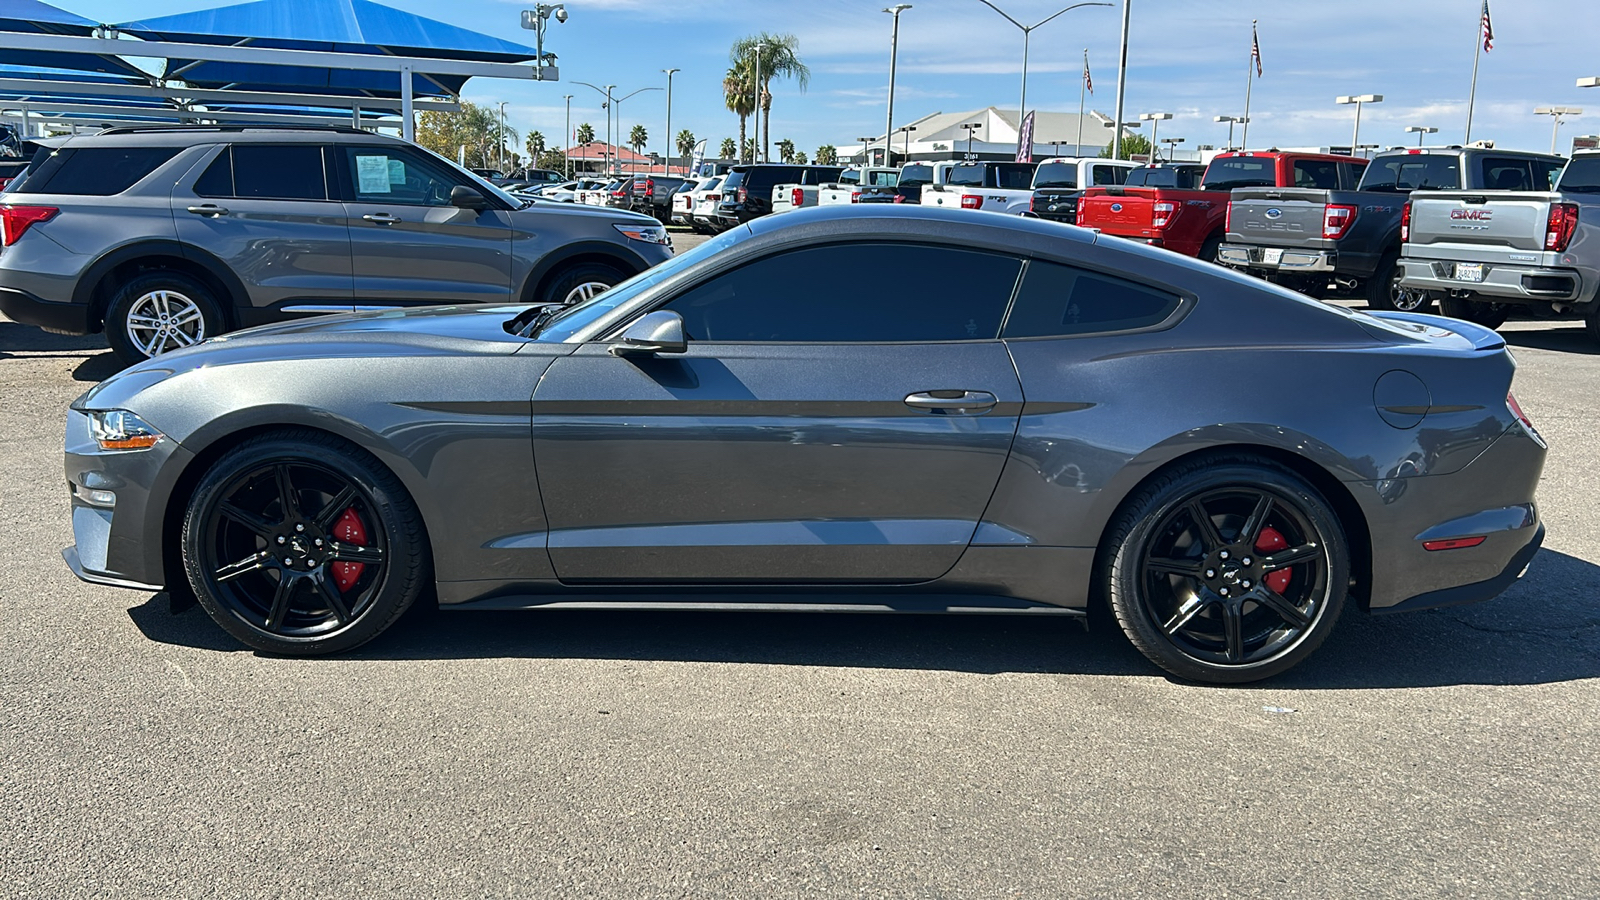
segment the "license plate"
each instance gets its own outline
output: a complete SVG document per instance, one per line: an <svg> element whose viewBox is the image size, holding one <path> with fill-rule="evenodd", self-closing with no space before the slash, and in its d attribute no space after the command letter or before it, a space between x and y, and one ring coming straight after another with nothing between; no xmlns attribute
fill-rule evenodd
<svg viewBox="0 0 1600 900"><path fill-rule="evenodd" d="M1456 263L1454 274L1455 280L1476 283L1481 283L1484 278L1484 264L1476 264Z"/></svg>
<svg viewBox="0 0 1600 900"><path fill-rule="evenodd" d="M1273 265L1277 265L1281 263L1283 253L1283 249L1264 249L1262 260L1264 264Z"/></svg>

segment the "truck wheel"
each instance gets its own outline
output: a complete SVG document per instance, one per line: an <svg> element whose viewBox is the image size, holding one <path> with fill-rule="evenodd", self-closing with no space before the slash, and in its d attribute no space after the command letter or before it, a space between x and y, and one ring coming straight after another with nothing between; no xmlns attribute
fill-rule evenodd
<svg viewBox="0 0 1600 900"><path fill-rule="evenodd" d="M1199 251L1198 259L1205 262L1216 264L1218 252L1222 241L1222 237L1218 235L1214 235L1204 241Z"/></svg>
<svg viewBox="0 0 1600 900"><path fill-rule="evenodd" d="M111 349L124 364L131 365L172 350L194 345L226 330L226 319L211 291L194 278L180 272L157 270L143 273L129 280L115 291L105 314L105 333Z"/></svg>
<svg viewBox="0 0 1600 900"><path fill-rule="evenodd" d="M1590 339L1600 345L1600 308L1585 315L1585 330Z"/></svg>
<svg viewBox="0 0 1600 900"><path fill-rule="evenodd" d="M1383 258L1373 275L1366 283L1367 304L1371 309L1391 311L1427 313L1432 310L1432 299L1426 292L1402 287L1403 270L1399 267L1397 257L1390 255Z"/></svg>
<svg viewBox="0 0 1600 900"><path fill-rule="evenodd" d="M1446 316L1474 323L1490 329L1496 329L1503 325L1510 313L1506 305L1450 298L1439 300L1441 313Z"/></svg>

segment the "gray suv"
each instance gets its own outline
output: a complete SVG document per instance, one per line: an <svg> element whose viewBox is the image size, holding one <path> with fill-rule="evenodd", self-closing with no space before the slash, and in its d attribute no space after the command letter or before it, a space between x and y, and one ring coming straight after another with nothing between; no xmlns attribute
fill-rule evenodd
<svg viewBox="0 0 1600 900"><path fill-rule="evenodd" d="M352 129L173 126L118 128L52 143L0 197L0 310L15 321L69 334L105 333L116 355L131 363L223 332L313 314L466 302L570 303L594 295L673 255L665 229L648 217L620 210L516 199L476 176L407 142Z"/></svg>

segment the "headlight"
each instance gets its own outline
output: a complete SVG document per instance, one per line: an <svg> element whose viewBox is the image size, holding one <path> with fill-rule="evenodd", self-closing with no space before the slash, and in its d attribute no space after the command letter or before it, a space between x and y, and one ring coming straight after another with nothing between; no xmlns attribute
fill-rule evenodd
<svg viewBox="0 0 1600 900"><path fill-rule="evenodd" d="M91 434L100 449L110 451L134 451L150 449L164 436L135 414L121 410L93 411L89 413Z"/></svg>
<svg viewBox="0 0 1600 900"><path fill-rule="evenodd" d="M620 233L631 240L648 243L665 245L669 244L668 232L664 226L658 225L625 225L619 224L614 226Z"/></svg>

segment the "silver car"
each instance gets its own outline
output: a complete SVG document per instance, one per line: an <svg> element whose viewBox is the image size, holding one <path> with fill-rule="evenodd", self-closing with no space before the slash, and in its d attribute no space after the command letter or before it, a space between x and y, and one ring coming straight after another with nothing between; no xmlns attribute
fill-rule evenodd
<svg viewBox="0 0 1600 900"><path fill-rule="evenodd" d="M803 211L746 224L576 307L479 306L358 314L228 335L132 368L88 391L69 412L64 443L75 540L66 561L85 581L194 595L220 626L251 647L283 655L344 651L377 636L425 592L449 609L760 608L1078 616L1105 601L1130 639L1155 663L1186 679L1239 683L1280 673L1314 651L1347 605L1382 614L1492 598L1523 574L1544 535L1534 498L1547 448L1509 394L1515 364L1498 335L1473 324L1414 314L1349 312L1180 255L1041 220L886 205Z"/></svg>
<svg viewBox="0 0 1600 900"><path fill-rule="evenodd" d="M352 129L156 126L116 128L59 141L0 197L4 250L0 255L0 308L13 320L75 335L103 331L117 356L131 363L236 329L314 314L467 302L577 302L671 257L667 232L651 219L621 210L601 210L516 198L450 162L406 142Z"/></svg>

